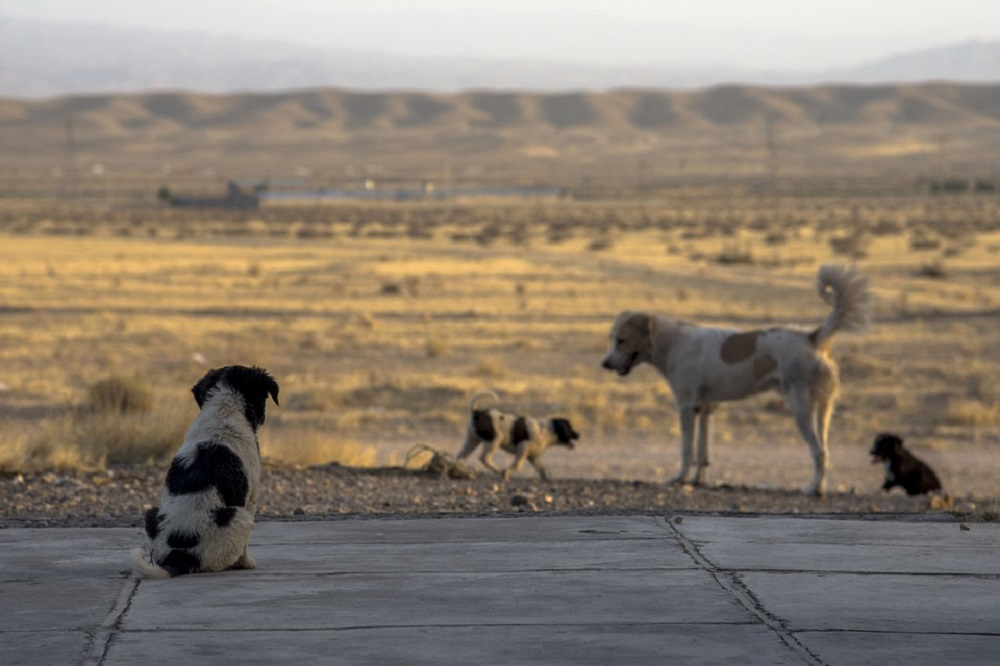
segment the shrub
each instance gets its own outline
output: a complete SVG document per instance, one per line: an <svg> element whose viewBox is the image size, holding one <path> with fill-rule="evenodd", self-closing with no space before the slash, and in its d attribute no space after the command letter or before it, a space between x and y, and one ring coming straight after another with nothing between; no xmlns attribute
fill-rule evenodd
<svg viewBox="0 0 1000 666"><path fill-rule="evenodd" d="M114 413L123 414L148 412L151 408L153 400L152 391L141 381L137 379L119 376L115 376L99 381L88 388L85 408L92 413Z"/></svg>

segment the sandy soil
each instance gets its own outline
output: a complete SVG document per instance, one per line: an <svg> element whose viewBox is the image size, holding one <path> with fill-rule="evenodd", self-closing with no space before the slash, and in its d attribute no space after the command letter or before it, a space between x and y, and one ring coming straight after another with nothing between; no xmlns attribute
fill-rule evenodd
<svg viewBox="0 0 1000 666"><path fill-rule="evenodd" d="M648 444L632 443L629 456L612 456L582 451L551 451L545 459L552 479L545 483L526 470L506 484L479 469L476 461L460 472L473 472L471 476L418 461L418 469L385 468L355 469L333 465L299 468L271 463L264 464L259 520L330 519L385 515L398 516L452 514L475 515L536 512L628 512L635 511L871 515L923 513L990 519L1000 505L994 479L981 470L990 470L988 451L965 451L923 456L934 464L950 493L947 497L907 497L897 489L887 494L878 491L882 469L868 465L866 457L835 453L829 494L822 498L805 497L798 489L808 480L808 459L804 447L774 446L748 454L742 447L718 447L705 487L664 486L665 466L650 465L648 459L668 463L676 452ZM0 527L103 526L139 526L144 510L155 503L166 471L166 464L121 466L102 470L6 474L0 480Z"/></svg>

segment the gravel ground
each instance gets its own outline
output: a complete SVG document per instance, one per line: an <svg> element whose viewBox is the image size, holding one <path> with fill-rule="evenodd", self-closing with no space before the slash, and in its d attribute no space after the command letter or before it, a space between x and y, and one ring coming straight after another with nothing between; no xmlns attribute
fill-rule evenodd
<svg viewBox="0 0 1000 666"><path fill-rule="evenodd" d="M618 512L685 512L867 515L913 513L983 517L983 506L991 500L966 497L950 502L940 498L908 497L897 491L889 494L845 491L831 493L821 499L805 497L798 490L724 485L665 487L657 482L587 479L559 479L547 482L528 477L503 483L494 476L480 473L471 478L451 478L437 471L392 468L356 469L331 465L301 469L265 463L258 520L340 519L370 516L400 516L454 514L479 515L555 512L599 513ZM103 470L6 474L0 477L0 528L25 527L111 527L140 526L142 513L156 502L165 476L165 466L117 466Z"/></svg>

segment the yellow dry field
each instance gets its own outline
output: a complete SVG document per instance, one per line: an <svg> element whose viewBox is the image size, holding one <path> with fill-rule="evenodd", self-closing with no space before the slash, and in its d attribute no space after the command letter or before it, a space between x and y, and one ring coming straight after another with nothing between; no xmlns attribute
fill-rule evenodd
<svg viewBox="0 0 1000 666"><path fill-rule="evenodd" d="M280 407L271 407L260 438L264 455L297 464L401 465L409 448L421 444L453 453L460 447L472 393L493 388L512 412L569 417L583 437L576 451L552 450L544 459L552 476L661 479L673 473L678 457L676 414L666 384L647 366L621 380L600 368L611 320L621 309L645 309L715 326L817 325L828 312L812 284L820 263L853 261L869 276L877 299L872 333L837 337L833 352L841 367L842 398L833 421L831 487L869 492L881 483L882 470L869 465L866 452L875 432L894 431L937 469L953 493L997 494L1000 463L1000 200L965 195L948 199L871 198L858 201L806 198L778 202L731 198L593 203L566 201L347 204L319 209L228 212L139 209L118 216L83 209L25 212L25 223L8 223L0 237L0 469L83 465L165 458L178 446L196 408L188 390L207 368L236 363L261 365L281 383ZM726 406L717 413L709 481L780 487L802 486L810 477L811 461L779 396L769 394ZM122 414L88 411L88 389L115 376L145 386L153 395L149 410Z"/></svg>

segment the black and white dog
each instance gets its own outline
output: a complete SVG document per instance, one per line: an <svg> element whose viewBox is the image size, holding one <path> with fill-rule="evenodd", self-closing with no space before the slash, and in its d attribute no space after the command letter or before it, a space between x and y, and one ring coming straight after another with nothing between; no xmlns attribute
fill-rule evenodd
<svg viewBox="0 0 1000 666"><path fill-rule="evenodd" d="M902 487L908 495L924 494L941 489L941 484L931 467L904 448L903 440L896 435L889 433L881 433L876 436L869 453L872 457L872 464L885 464L885 480L881 489L886 492L896 485Z"/></svg>
<svg viewBox="0 0 1000 666"><path fill-rule="evenodd" d="M575 441L581 437L573 428L568 419L560 418L538 419L508 414L496 409L477 409L476 404L481 398L488 397L499 400L495 393L488 391L477 393L472 399L470 405L470 419L464 444L457 456L458 460L466 459L481 443L485 443L480 458L484 466L498 473L506 480L521 468L525 460L531 463L543 480L547 480L547 474L539 458L550 445L559 444L573 450ZM493 464L492 457L499 448L515 455L515 459L508 469L502 470Z"/></svg>
<svg viewBox="0 0 1000 666"><path fill-rule="evenodd" d="M134 570L153 579L192 573L255 568L254 560L248 555L248 544L254 525L261 469L257 430L265 422L265 405L269 395L278 404L278 383L262 368L235 365L211 370L193 386L192 392L200 409L168 471L159 506L151 508L145 515L145 528L148 538L147 549L137 548L133 553Z"/></svg>

